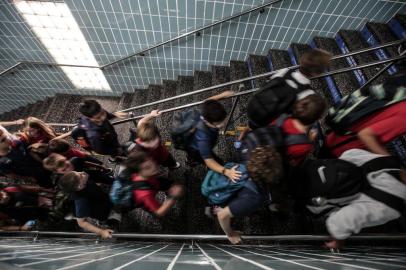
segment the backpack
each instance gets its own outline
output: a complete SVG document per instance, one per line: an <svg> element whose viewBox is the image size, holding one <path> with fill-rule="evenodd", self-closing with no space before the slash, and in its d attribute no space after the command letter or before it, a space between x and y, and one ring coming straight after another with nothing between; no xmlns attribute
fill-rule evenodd
<svg viewBox="0 0 406 270"><path fill-rule="evenodd" d="M266 126L273 120L283 113L289 113L291 108L293 104L296 100L296 95L300 90L295 89L288 85L283 78L278 77L273 79L269 82L260 88L258 92L256 93L249 99L247 107L247 116L250 122L256 127L262 127Z"/></svg>
<svg viewBox="0 0 406 270"><path fill-rule="evenodd" d="M314 144L310 140L306 134L293 134L289 135L284 133L282 127L288 116L287 114L283 114L278 117L274 125L256 129L248 133L244 139L242 144L241 151L244 160L248 160L250 152L260 145L264 146L268 145L273 146L281 153L284 153L284 148L287 146L301 144Z"/></svg>
<svg viewBox="0 0 406 270"><path fill-rule="evenodd" d="M248 172L244 164L230 163L225 164L225 168L229 169L238 164L238 169L242 174L241 178L237 182L233 182L228 179L225 175L218 173L212 170L209 170L203 182L201 187L201 191L204 196L208 198L209 204L217 205L225 203L239 190L244 187L249 179Z"/></svg>
<svg viewBox="0 0 406 270"><path fill-rule="evenodd" d="M404 77L403 82L399 79L397 84L390 80L384 84L376 85L366 89L359 89L344 98L338 103L329 109L328 115L326 117L326 123L332 130L338 134L343 135L352 134L348 130L353 123L365 117L396 103L406 100L406 85Z"/></svg>
<svg viewBox="0 0 406 270"><path fill-rule="evenodd" d="M129 207L133 206L133 190L137 189L142 190L154 189L148 182L144 181L134 182L131 180L131 176L132 172L128 169L124 169L115 179L111 187L109 195L112 203L117 206L130 208Z"/></svg>
<svg viewBox="0 0 406 270"><path fill-rule="evenodd" d="M200 112L196 110L186 110L188 111L183 111L176 114L174 116L171 129L170 131L172 142L175 148L181 150L186 150L190 144L197 125L200 120Z"/></svg>
<svg viewBox="0 0 406 270"><path fill-rule="evenodd" d="M302 165L292 176L291 180L296 182L292 183L292 190L296 199L308 201L313 198L322 197L328 199L341 198L353 195L359 192L368 185L362 169L350 162L339 159L320 159L312 160L310 159L305 161Z"/></svg>

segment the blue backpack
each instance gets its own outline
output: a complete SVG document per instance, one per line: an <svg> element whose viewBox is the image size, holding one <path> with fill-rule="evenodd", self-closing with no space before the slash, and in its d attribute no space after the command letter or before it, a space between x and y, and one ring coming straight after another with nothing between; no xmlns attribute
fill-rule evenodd
<svg viewBox="0 0 406 270"><path fill-rule="evenodd" d="M110 198L111 202L115 205L126 207L131 207L133 202L133 185L131 181L126 180L118 178L116 178L111 187L110 192Z"/></svg>
<svg viewBox="0 0 406 270"><path fill-rule="evenodd" d="M247 181L249 180L248 172L244 164L231 163L226 163L224 167L228 169L238 165L237 170L241 172L242 174L241 178L235 183L231 181L224 175L211 170L209 170L203 182L201 187L201 191L204 196L208 198L209 204L213 204L216 205L220 204L225 203L230 199L233 194L245 186Z"/></svg>

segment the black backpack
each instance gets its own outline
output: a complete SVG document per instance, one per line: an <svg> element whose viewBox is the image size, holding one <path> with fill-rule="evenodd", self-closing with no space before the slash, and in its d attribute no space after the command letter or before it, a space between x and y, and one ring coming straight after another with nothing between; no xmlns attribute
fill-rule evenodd
<svg viewBox="0 0 406 270"><path fill-rule="evenodd" d="M197 125L200 120L200 112L196 110L186 110L188 111L183 111L176 114L174 116L171 129L170 131L172 142L175 148L181 150L186 150L190 144Z"/></svg>
<svg viewBox="0 0 406 270"><path fill-rule="evenodd" d="M248 160L250 152L260 145L264 146L268 145L273 146L283 155L286 146L302 144L314 144L310 140L306 134L296 134L288 135L283 132L282 126L288 117L288 114L283 114L279 116L274 125L256 129L248 133L244 139L241 149L241 153L243 157L243 160Z"/></svg>
<svg viewBox="0 0 406 270"><path fill-rule="evenodd" d="M283 78L277 78L279 77L273 79L269 82L260 88L258 92L253 95L248 102L247 109L247 116L251 124L255 127L262 127L266 126L273 120L283 113L289 113L293 104L296 100L296 95L300 90L295 89L288 85Z"/></svg>
<svg viewBox="0 0 406 270"><path fill-rule="evenodd" d="M375 112L382 110L389 106L406 100L406 74L403 76L394 76L393 78L389 78L385 83L373 86L369 88L362 88L345 97L338 103L329 109L329 112L325 119L327 124L332 130L338 134L345 135L352 133L348 130L352 124Z"/></svg>
<svg viewBox="0 0 406 270"><path fill-rule="evenodd" d="M295 199L308 201L313 198L322 197L328 199L340 198L353 195L359 192L368 185L362 169L354 164L344 160L338 159L318 159L314 160L310 159L304 162L301 166L291 177L291 191L293 191Z"/></svg>

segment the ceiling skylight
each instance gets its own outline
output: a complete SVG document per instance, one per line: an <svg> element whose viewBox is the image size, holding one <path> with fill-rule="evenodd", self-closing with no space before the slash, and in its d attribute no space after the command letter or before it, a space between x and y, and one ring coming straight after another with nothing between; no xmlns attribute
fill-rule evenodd
<svg viewBox="0 0 406 270"><path fill-rule="evenodd" d="M86 40L66 3L54 2L40 2L34 1L16 0L14 2L16 7L29 25L32 30L41 41L57 64L70 64L94 66L99 66ZM70 67L62 67L62 69L76 88L88 90L111 90L111 89L102 71L96 68Z"/></svg>

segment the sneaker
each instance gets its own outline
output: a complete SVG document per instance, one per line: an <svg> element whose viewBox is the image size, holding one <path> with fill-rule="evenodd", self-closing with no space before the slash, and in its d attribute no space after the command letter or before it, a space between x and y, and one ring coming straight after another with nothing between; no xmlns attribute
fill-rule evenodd
<svg viewBox="0 0 406 270"><path fill-rule="evenodd" d="M113 157L109 157L108 160L109 163L113 163L115 164L123 162L125 159L125 157L120 156L117 156Z"/></svg>
<svg viewBox="0 0 406 270"><path fill-rule="evenodd" d="M63 219L68 220L73 220L77 218L72 214L74 213L69 213L63 217L65 218Z"/></svg>
<svg viewBox="0 0 406 270"><path fill-rule="evenodd" d="M181 164L178 162L175 163L177 164L173 167L168 168L171 170L173 170L177 169L181 167Z"/></svg>
<svg viewBox="0 0 406 270"><path fill-rule="evenodd" d="M112 210L109 215L108 220L114 220L120 222L121 222L122 217L121 213L116 212L113 210Z"/></svg>

